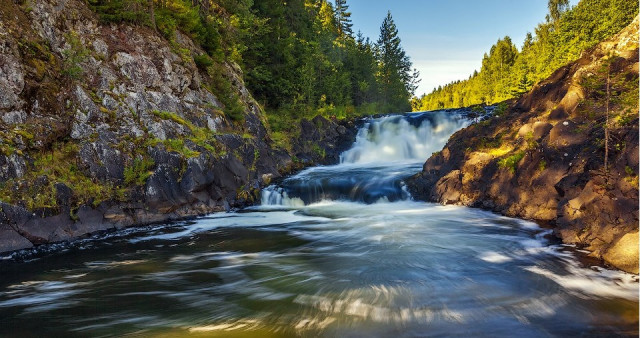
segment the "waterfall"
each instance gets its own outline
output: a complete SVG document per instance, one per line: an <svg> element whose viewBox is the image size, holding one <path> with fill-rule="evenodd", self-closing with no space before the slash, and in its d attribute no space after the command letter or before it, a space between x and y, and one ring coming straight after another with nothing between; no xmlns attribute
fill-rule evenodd
<svg viewBox="0 0 640 338"><path fill-rule="evenodd" d="M441 150L451 135L470 123L460 113L439 111L388 116L368 120L359 131L352 147L340 155L340 165L312 167L286 179L278 186L273 185L263 189L261 198L262 206L274 206L290 208L297 208L325 200L342 200L369 204L405 200L410 197L403 180L419 171L423 162L434 152Z"/></svg>
<svg viewBox="0 0 640 338"><path fill-rule="evenodd" d="M456 131L467 125L467 121L458 114L453 114L439 111L393 116L389 116L369 121L359 130L353 147L342 154L340 158L342 163L366 163L404 161L425 161L434 152L441 150L450 136Z"/></svg>

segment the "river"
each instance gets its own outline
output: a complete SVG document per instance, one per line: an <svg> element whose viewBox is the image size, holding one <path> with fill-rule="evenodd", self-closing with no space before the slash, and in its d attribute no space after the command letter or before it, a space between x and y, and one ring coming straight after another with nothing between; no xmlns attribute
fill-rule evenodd
<svg viewBox="0 0 640 338"><path fill-rule="evenodd" d="M550 231L532 223L470 208L439 205L412 201L401 180L419 171L426 157L441 149L451 134L469 123L457 112L427 112L367 120L351 149L342 154L339 165L310 168L263 190L261 205L230 213L214 214L187 222L134 228L64 244L51 245L10 254L0 261L0 336L33 337L58 336L72 337L131 336L276 337L303 336L364 337L467 336L471 337L638 336L638 276L607 269L589 262L581 251L555 241Z"/></svg>

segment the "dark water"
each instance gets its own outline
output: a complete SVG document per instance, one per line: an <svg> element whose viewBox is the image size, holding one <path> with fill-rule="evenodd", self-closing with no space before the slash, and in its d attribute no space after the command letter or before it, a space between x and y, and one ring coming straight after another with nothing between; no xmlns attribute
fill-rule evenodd
<svg viewBox="0 0 640 338"><path fill-rule="evenodd" d="M530 223L474 209L412 202L402 186L401 179L420 170L421 160L430 147L441 147L440 133L450 133L465 124L459 120L438 115L421 123L406 123L404 119L372 121L362 132L353 149L343 155L343 165L312 168L264 192L262 206L235 213L214 214L191 222L134 229L82 241L14 254L0 263L0 336L33 337L64 336L250 337L313 336L346 337L432 336L507 337L628 336L638 335L638 276L581 264L577 250L549 241L549 231ZM406 137L415 138L419 147L406 147ZM370 151L389 154L389 160L371 155Z"/></svg>

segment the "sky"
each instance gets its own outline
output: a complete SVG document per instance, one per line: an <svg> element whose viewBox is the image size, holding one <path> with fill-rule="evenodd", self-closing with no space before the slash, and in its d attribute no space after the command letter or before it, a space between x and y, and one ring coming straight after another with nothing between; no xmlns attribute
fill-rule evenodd
<svg viewBox="0 0 640 338"><path fill-rule="evenodd" d="M480 70L482 58L499 39L509 35L517 48L521 47L527 32L533 32L538 23L543 22L547 13L547 0L367 0L347 0L352 19L354 33L360 31L374 42L378 39L380 26L388 11L390 11L398 29L402 47L410 57L414 66L420 73L421 82L415 94L419 96L451 81L466 79L476 70ZM577 0L570 0L571 6L577 4Z"/></svg>

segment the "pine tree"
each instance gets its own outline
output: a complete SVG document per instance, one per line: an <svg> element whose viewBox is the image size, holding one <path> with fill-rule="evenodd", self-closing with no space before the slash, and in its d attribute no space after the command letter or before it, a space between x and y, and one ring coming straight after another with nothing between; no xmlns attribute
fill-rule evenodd
<svg viewBox="0 0 640 338"><path fill-rule="evenodd" d="M400 45L401 41L399 37L397 28L389 11L380 28L380 35L376 45L376 50L380 71L378 77L381 87L381 93L383 104L387 106L384 110L393 110L410 109L409 99L417 87L418 79L418 73L412 66L410 59Z"/></svg>
<svg viewBox="0 0 640 338"><path fill-rule="evenodd" d="M340 34L344 36L348 36L353 37L353 32L352 27L353 25L350 18L352 14L348 10L348 5L346 4L346 0L335 0L335 10L336 20Z"/></svg>

